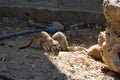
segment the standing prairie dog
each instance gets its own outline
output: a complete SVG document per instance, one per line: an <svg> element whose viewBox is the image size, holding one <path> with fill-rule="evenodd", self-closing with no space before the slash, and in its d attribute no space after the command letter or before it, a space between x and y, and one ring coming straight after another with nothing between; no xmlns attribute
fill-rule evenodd
<svg viewBox="0 0 120 80"><path fill-rule="evenodd" d="M61 50L65 51L68 50L68 44L67 37L61 32L56 32L52 37L53 39L58 41L60 45L61 49Z"/></svg>
<svg viewBox="0 0 120 80"><path fill-rule="evenodd" d="M21 47L18 49L23 49L29 47L30 46L34 46L34 47L39 43L40 43L40 47L44 49L45 50L50 50L51 48L51 46L59 45L59 43L55 43L57 42L53 40L47 32L43 31L41 31L41 32L34 36L28 45L24 46L25 47Z"/></svg>

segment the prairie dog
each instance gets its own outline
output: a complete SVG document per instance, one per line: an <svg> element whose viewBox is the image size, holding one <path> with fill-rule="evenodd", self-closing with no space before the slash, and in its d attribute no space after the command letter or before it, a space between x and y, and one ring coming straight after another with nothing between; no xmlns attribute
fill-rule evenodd
<svg viewBox="0 0 120 80"><path fill-rule="evenodd" d="M101 57L102 52L102 48L98 45L100 44L96 44L92 46L88 49L87 48L87 53L88 55L93 57L94 58L98 60L102 60L102 55Z"/></svg>
<svg viewBox="0 0 120 80"><path fill-rule="evenodd" d="M18 49L23 49L29 47L30 46L34 46L34 47L39 43L40 43L40 47L44 49L45 50L50 50L51 48L51 46L56 45L58 44L54 43L54 41L47 32L43 31L41 31L41 32L34 36L28 45L24 46L25 47L21 47Z"/></svg>
<svg viewBox="0 0 120 80"><path fill-rule="evenodd" d="M53 44L54 43L51 47L51 50L54 51L60 51L61 46L60 45L58 41L57 40L53 40Z"/></svg>
<svg viewBox="0 0 120 80"><path fill-rule="evenodd" d="M61 50L65 51L68 50L68 44L67 37L61 32L56 32L52 37L53 39L58 41L60 45L61 49Z"/></svg>

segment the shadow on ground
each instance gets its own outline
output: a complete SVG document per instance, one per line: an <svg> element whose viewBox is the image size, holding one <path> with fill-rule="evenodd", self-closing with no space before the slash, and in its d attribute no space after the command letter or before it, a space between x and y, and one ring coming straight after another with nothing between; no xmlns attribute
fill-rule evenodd
<svg viewBox="0 0 120 80"><path fill-rule="evenodd" d="M4 44L5 45L1 45L0 48L0 71L3 71L8 72L8 73L16 78L16 80L67 80L67 78L65 74L58 70L56 66L51 62L45 54L45 52L39 49L27 48L22 50L18 50L18 48L27 44L29 40L30 37L26 39L25 37L17 37L19 38L14 38L7 40L2 41L0 42Z"/></svg>

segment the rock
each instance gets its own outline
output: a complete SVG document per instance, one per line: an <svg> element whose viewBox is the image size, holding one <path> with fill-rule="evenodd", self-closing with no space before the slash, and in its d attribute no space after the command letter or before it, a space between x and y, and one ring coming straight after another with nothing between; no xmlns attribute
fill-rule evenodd
<svg viewBox="0 0 120 80"><path fill-rule="evenodd" d="M106 32L104 30L102 33L101 31L99 35L98 36L98 43L101 47L102 46L106 39Z"/></svg>
<svg viewBox="0 0 120 80"><path fill-rule="evenodd" d="M2 46L7 45L3 42L0 42L0 46Z"/></svg>
<svg viewBox="0 0 120 80"><path fill-rule="evenodd" d="M55 28L56 27L57 30L59 31L63 31L64 29L64 24L63 26L60 22L56 21L53 21L52 24Z"/></svg>
<svg viewBox="0 0 120 80"><path fill-rule="evenodd" d="M101 53L102 59L108 67L109 69L114 71L120 74L120 4L119 0L104 0L103 2L104 14L107 22L107 26L105 31L106 31L105 37L105 41L101 43L103 43L102 46L100 42L100 45L103 51L102 55ZM102 41L99 36L98 42ZM102 33L98 34L101 35L101 34Z"/></svg>
<svg viewBox="0 0 120 80"><path fill-rule="evenodd" d="M87 55L91 56L96 59L98 60L102 60L101 53L102 55L102 50L100 46L98 45L100 44L96 44L92 46L88 49L87 50Z"/></svg>
<svg viewBox="0 0 120 80"><path fill-rule="evenodd" d="M109 69L114 71L120 73L120 45L119 44L115 44L111 50L109 47L110 45L109 44L105 44L103 48L104 49L104 53L102 54L102 58L105 63L108 67Z"/></svg>
<svg viewBox="0 0 120 80"><path fill-rule="evenodd" d="M2 17L2 22L7 25L8 25L10 21L8 17Z"/></svg>
<svg viewBox="0 0 120 80"><path fill-rule="evenodd" d="M119 0L104 0L103 3L104 14L107 22L107 26L110 26L108 27L112 26L113 27L120 26L120 22L119 24L120 20L120 11L119 7L120 9L120 4Z"/></svg>
<svg viewBox="0 0 120 80"><path fill-rule="evenodd" d="M117 42L120 43L120 39L119 35L116 34L118 33L116 33L114 28L111 28L107 27L106 30L106 38L107 36L106 40L107 42L112 43L113 43L113 44Z"/></svg>
<svg viewBox="0 0 120 80"><path fill-rule="evenodd" d="M69 54L71 52L60 51L58 56L64 56Z"/></svg>

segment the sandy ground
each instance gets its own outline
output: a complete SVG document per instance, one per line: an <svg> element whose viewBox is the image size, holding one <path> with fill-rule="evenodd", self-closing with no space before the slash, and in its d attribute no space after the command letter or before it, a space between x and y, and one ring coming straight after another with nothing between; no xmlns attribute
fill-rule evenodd
<svg viewBox="0 0 120 80"><path fill-rule="evenodd" d="M120 78L113 72L108 69L107 69L106 65L102 62L94 60L94 59L87 55L85 50L75 51L70 52L66 52L60 51L58 55L54 55L56 54L53 52L49 52L39 49L39 47L35 48L31 47L25 49L19 50L18 48L27 44L31 39L32 34L30 35L20 36L0 41L0 73L9 73L9 75L17 79L15 80L120 80ZM69 45L78 46L82 46L86 48L96 43L97 43L97 37L98 33L90 29L82 29L73 31L72 35L70 31L68 31L64 32L68 39L69 43ZM28 28L21 29L23 28L18 29L20 28L7 27L2 25L0 25L0 35L17 31L22 31L26 29ZM74 37L73 35L74 33Z"/></svg>

